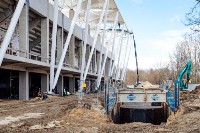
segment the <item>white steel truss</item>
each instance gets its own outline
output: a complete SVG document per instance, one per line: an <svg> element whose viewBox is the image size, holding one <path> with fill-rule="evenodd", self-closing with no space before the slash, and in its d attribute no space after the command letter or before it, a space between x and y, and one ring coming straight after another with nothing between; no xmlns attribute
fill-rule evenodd
<svg viewBox="0 0 200 133"><path fill-rule="evenodd" d="M123 36L124 36L124 25L123 27L120 40L121 41L120 44L120 50L119 48L120 51L119 52L118 61L116 69L116 80L118 80L119 73L120 69L119 71L120 67L120 60L122 52Z"/></svg>
<svg viewBox="0 0 200 133"><path fill-rule="evenodd" d="M61 71L63 64L64 59L68 48L71 37L74 29L75 23L79 13L81 6L82 0L79 0L77 6L76 10L75 11L74 17L73 17L69 32L65 43L64 45L64 49L63 49L62 53L58 66L54 80L53 88L55 88L56 85Z"/></svg>
<svg viewBox="0 0 200 133"><path fill-rule="evenodd" d="M82 61L81 68L80 83L80 90L78 91L82 92L83 86L82 88L82 83L86 82L84 80L84 75L85 61L86 48L88 40L89 25L90 15L91 4L91 0L88 0L87 9L86 13L86 17L84 18L86 18L85 31L84 41L82 53Z"/></svg>
<svg viewBox="0 0 200 133"><path fill-rule="evenodd" d="M89 57L86 68L84 74L84 82L88 73L88 71L92 57L94 50L97 40L98 35L99 35L101 23L102 23L103 17L106 9L107 3L108 5L108 0L105 0L103 8L100 19L98 24L94 38L94 39L91 51Z"/></svg>
<svg viewBox="0 0 200 133"><path fill-rule="evenodd" d="M107 19L108 15L107 17L108 14L109 2L108 0L108 3L105 15L104 20L104 25L102 38L102 42L100 54L99 64L98 68L99 68L98 72L97 83L97 87L99 83L100 85L99 81L102 79L100 79L101 77L100 76L102 67L101 63L102 65L102 54L103 56L102 52L103 54L103 48L105 47L102 47L106 45L104 45L106 41L105 41L106 27Z"/></svg>
<svg viewBox="0 0 200 133"><path fill-rule="evenodd" d="M125 65L127 57L129 56L127 51L130 49L131 49L131 45L130 44L132 43L129 43L129 37L130 35L127 36L126 49L125 55L122 65L123 63L121 78L120 76L120 80L123 80L124 72L125 74L125 69L126 65Z"/></svg>
<svg viewBox="0 0 200 133"><path fill-rule="evenodd" d="M106 55L104 56L104 60L101 71L100 76L97 82L97 88L99 88L100 83L102 75L103 75L104 70L106 62L108 55L109 48L110 46L113 47L114 43L112 43L112 41L110 41L107 46ZM112 27L111 39L113 37L116 31L118 16L118 12L117 12L114 22L113 29ZM114 42L115 38L113 38L113 42Z"/></svg>
<svg viewBox="0 0 200 133"><path fill-rule="evenodd" d="M53 24L52 37L52 41L51 56L50 71L50 94L54 88L53 87L54 75L55 59L56 43L57 28L58 20L58 0L54 0L54 15Z"/></svg>

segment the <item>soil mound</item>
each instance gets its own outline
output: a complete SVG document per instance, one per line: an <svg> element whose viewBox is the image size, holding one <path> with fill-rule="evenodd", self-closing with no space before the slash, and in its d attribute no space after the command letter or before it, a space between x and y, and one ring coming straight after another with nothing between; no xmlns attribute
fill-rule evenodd
<svg viewBox="0 0 200 133"><path fill-rule="evenodd" d="M192 94L200 94L200 86L196 86L194 90L191 91Z"/></svg>

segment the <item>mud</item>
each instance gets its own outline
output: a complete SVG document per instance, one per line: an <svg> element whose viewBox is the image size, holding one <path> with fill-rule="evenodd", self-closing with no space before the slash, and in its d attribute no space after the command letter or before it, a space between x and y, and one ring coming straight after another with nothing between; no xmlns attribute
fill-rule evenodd
<svg viewBox="0 0 200 133"><path fill-rule="evenodd" d="M42 101L41 100L19 101L10 101L0 100L0 121L4 120L8 117L12 117L13 119L18 118L17 121L12 121L6 124L0 125L0 133L11 132L35 132L62 133L108 133L113 132L118 133L125 132L130 133L134 132L138 133L145 132L143 133L150 132L200 132L200 99L198 93L190 92L182 93L181 107L176 113L171 115L167 123L163 123L160 125L154 125L146 123L137 123L117 124L113 124L108 118L106 114L105 110L101 104L101 102L96 100L96 95L92 94L84 96L83 100L81 105L78 105L77 96L74 95L66 97L50 97L46 100ZM41 114L35 117L34 114ZM27 114L31 114L28 118ZM22 117L24 119L19 119Z"/></svg>

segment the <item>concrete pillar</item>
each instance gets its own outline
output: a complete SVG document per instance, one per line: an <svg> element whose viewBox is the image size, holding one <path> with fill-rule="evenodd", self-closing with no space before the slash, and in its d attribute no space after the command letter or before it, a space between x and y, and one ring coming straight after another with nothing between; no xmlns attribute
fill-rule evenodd
<svg viewBox="0 0 200 133"><path fill-rule="evenodd" d="M105 75L108 76L109 76L109 67L111 62L110 58L107 58L105 66Z"/></svg>
<svg viewBox="0 0 200 133"><path fill-rule="evenodd" d="M90 81L90 86L91 90L95 90L96 86L96 82L93 80Z"/></svg>
<svg viewBox="0 0 200 133"><path fill-rule="evenodd" d="M101 35L99 33L97 40L98 43L101 44L102 44L101 37Z"/></svg>
<svg viewBox="0 0 200 133"><path fill-rule="evenodd" d="M41 92L48 92L49 90L49 74L41 74Z"/></svg>
<svg viewBox="0 0 200 133"><path fill-rule="evenodd" d="M19 99L22 100L29 100L29 72L27 71L22 71L24 72L19 72Z"/></svg>
<svg viewBox="0 0 200 133"><path fill-rule="evenodd" d="M100 55L101 55L98 51L96 54L96 60L97 68L97 72L98 74L100 70L99 66L100 62Z"/></svg>
<svg viewBox="0 0 200 133"><path fill-rule="evenodd" d="M92 26L88 25L88 36L90 36L90 30L91 28L90 27Z"/></svg>
<svg viewBox="0 0 200 133"><path fill-rule="evenodd" d="M95 73L95 59L96 53L95 55L96 51L96 48L93 53L92 60L91 62L92 64L91 68L92 66L92 72Z"/></svg>
<svg viewBox="0 0 200 133"><path fill-rule="evenodd" d="M26 53L29 53L29 7L25 5L24 6L22 10L21 14L19 18L19 50L23 52L21 52L20 51L19 56L26 58L27 58L30 56Z"/></svg>
<svg viewBox="0 0 200 133"><path fill-rule="evenodd" d="M69 77L69 92L71 93L75 93L75 78L73 77Z"/></svg>
<svg viewBox="0 0 200 133"><path fill-rule="evenodd" d="M63 96L63 88L64 84L63 83L63 76L59 76L57 85L57 89L58 91L60 96Z"/></svg>
<svg viewBox="0 0 200 133"><path fill-rule="evenodd" d="M47 18L42 18L41 21L41 57L42 55L41 61L44 62L49 63L49 19Z"/></svg>
<svg viewBox="0 0 200 133"><path fill-rule="evenodd" d="M78 65L79 69L81 69L82 57L82 42L84 41L78 41L78 52L79 56L78 61Z"/></svg>
<svg viewBox="0 0 200 133"><path fill-rule="evenodd" d="M75 37L76 36L72 35L69 46L69 62L72 67L74 66L75 54Z"/></svg>
<svg viewBox="0 0 200 133"><path fill-rule="evenodd" d="M86 64L89 58L90 52L90 46L88 44L86 47L86 56L85 54Z"/></svg>
<svg viewBox="0 0 200 133"><path fill-rule="evenodd" d="M104 58L104 56L106 55L102 54L102 59L101 66L103 66ZM105 76L105 72L106 64L105 66L102 77ZM102 71L102 68L101 69Z"/></svg>
<svg viewBox="0 0 200 133"><path fill-rule="evenodd" d="M97 55L97 50L95 48L94 55L94 72L96 75L97 71L97 61L96 56L97 58L96 53Z"/></svg>
<svg viewBox="0 0 200 133"><path fill-rule="evenodd" d="M85 64L86 66L89 58L90 52L91 51L90 48L92 46L88 45L86 47L86 64ZM91 66L92 62L91 60L90 65L88 72L90 73L91 72L92 64Z"/></svg>
<svg viewBox="0 0 200 133"><path fill-rule="evenodd" d="M56 63L58 63L61 57L63 48L62 35L62 28L58 28L57 35L57 50Z"/></svg>
<svg viewBox="0 0 200 133"><path fill-rule="evenodd" d="M86 79L86 84L87 88L93 89L91 87L91 81L88 79Z"/></svg>
<svg viewBox="0 0 200 133"><path fill-rule="evenodd" d="M72 20L74 16L74 12L75 13L73 9L70 9L69 12L69 19Z"/></svg>

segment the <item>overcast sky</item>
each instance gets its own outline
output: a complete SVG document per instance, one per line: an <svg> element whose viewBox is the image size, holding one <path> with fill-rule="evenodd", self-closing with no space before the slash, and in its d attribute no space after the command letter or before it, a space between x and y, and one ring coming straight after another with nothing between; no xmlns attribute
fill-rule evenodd
<svg viewBox="0 0 200 133"><path fill-rule="evenodd" d="M139 67L141 69L155 68L155 66L161 62L164 64L169 61L169 54L173 52L177 43L178 42L183 39L183 34L190 30L181 22L185 20L185 14L190 11L190 10L195 4L195 0L115 0L120 11L129 29L132 29L135 35L136 42L137 46L138 57ZM129 69L136 69L135 64L134 49L132 52L129 63Z"/></svg>

